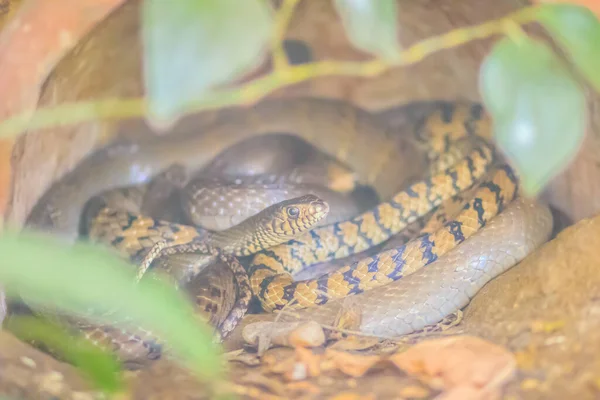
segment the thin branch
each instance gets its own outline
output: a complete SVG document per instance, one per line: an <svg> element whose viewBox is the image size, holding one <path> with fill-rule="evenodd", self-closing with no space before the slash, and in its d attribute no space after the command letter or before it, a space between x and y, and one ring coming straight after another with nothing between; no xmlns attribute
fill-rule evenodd
<svg viewBox="0 0 600 400"><path fill-rule="evenodd" d="M506 20L504 26L504 34L513 41L518 44L522 44L525 39L527 38L527 34L523 30L521 26L514 21L510 20Z"/></svg>
<svg viewBox="0 0 600 400"><path fill-rule="evenodd" d="M395 67L411 65L438 51L455 47L476 39L481 39L505 32L507 21L522 24L536 21L535 8L540 6L532 6L520 10L502 18L470 27L458 29L421 41L401 52L400 62L392 64L378 58L366 62L322 61L299 65L274 68L270 74L232 89L209 93L204 98L189 105L185 111L189 113L229 106L253 104L276 90L318 77L335 76L374 77ZM28 129L32 130L74 124L97 119L115 120L146 116L146 102L144 97L68 103L26 112L7 119L0 123L0 138L14 136ZM288 6L295 1L287 1Z"/></svg>

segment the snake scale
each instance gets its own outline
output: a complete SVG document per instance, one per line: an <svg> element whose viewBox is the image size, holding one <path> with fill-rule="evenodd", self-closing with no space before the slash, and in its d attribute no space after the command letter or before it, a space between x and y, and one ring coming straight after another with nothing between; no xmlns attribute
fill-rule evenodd
<svg viewBox="0 0 600 400"><path fill-rule="evenodd" d="M336 326L336 321L346 313L359 313L353 325L345 325L344 329L382 337L397 337L413 333L438 323L447 316L465 307L484 285L521 261L540 246L549 238L553 224L552 215L547 207L535 201L518 198L481 230L466 241L432 263L408 276L377 289L341 299L334 300L323 306L297 310L290 313L275 313L247 315L238 326L230 338L231 343L238 343L246 336L245 329L260 323L259 329L264 332L268 327L263 324L287 324L291 322L315 321L326 326Z"/></svg>
<svg viewBox="0 0 600 400"><path fill-rule="evenodd" d="M509 166L501 161L488 140L491 136L490 121L479 104L452 102L435 102L426 105L427 111L412 124L411 135L397 132L372 114L342 102L319 99L293 99L262 102L248 109L223 110L222 122L201 133L173 135L168 141L151 139L135 145L91 156L49 190L40 200L30 215L28 225L51 230L72 240L77 237L81 210L88 199L106 190L142 183L176 161L191 169L201 168L226 148L250 138L284 132L298 137L346 165L355 173L361 183L372 186L384 201L353 218L316 228L290 241L258 252L252 259L248 270L253 293L258 297L264 309L271 311L285 307L319 309L332 300L360 294L413 275L425 266L437 262L475 235L518 197L518 180ZM358 253L381 244L413 223L429 214L445 202L466 191L472 194L460 211L435 231L425 233L403 245L382 251L315 279L293 282L291 276L318 262L335 260ZM446 164L445 155L465 143L469 143L469 150L456 162ZM131 242L134 249L148 248L157 243L145 243L142 236ZM543 238L544 228L531 232ZM133 170L144 170L144 176L133 174ZM99 219L93 229L102 229ZM166 247L164 255L174 247ZM115 222L109 218L107 224Z"/></svg>
<svg viewBox="0 0 600 400"><path fill-rule="evenodd" d="M201 257L191 260L161 260L155 269L171 280L177 286L183 286L195 300L197 313L213 318L216 313L200 308L217 304L202 296L202 286L196 285L196 277L211 261L220 260L230 268L237 286L237 300L223 320L216 323L216 338L219 342L230 333L245 313L251 299L251 293L246 272L236 257L249 255L261 249L285 242L299 233L311 228L328 214L329 208L328 204L314 195L307 195L283 201L268 207L233 227L221 231L209 232L202 228L147 217L156 205L153 196L158 195L159 200L168 199L170 193L179 188L183 171L177 166L173 166L157 176L147 185L110 190L91 199L83 211L83 234L93 241L106 244L138 265L137 279L143 279L146 272L165 247L169 250L181 248L188 254L191 248L194 253L200 253ZM77 318L61 315L52 315L50 310L46 310L55 320L79 331L96 345L111 349L129 366L134 366L143 358L153 359L161 355L163 345L153 333L131 325L126 328L116 328L108 324L95 324L86 316Z"/></svg>

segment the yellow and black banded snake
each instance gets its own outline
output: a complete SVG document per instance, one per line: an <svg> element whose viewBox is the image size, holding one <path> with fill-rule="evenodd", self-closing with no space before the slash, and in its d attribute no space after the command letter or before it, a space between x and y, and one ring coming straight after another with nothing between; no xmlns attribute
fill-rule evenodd
<svg viewBox="0 0 600 400"><path fill-rule="evenodd" d="M28 226L52 231L70 240L78 238L82 210L89 199L108 190L144 183L172 165L179 164L189 170L197 170L207 165L226 149L245 140L271 134L287 133L303 140L347 166L356 175L358 182L372 187L383 201L354 216L313 228L289 241L262 249L254 248L248 271L252 291L267 312L285 307L306 309L316 313L333 300L359 295L375 296L393 283L418 276L424 266L435 265L485 233L484 227L509 207L513 216L520 215L524 200L519 199L518 180L510 166L504 162L491 145L491 123L480 104L440 101L425 104L426 111L410 125L410 132L397 132L374 114L340 101L302 98L298 99L264 101L251 108L223 110L222 122L203 132L184 132L168 139L150 138L134 145L121 144L108 151L100 151L82 162L80 166L52 187L40 200L28 218ZM446 202L466 191L470 194L463 207L434 231L425 233L403 245L383 250L315 279L294 282L291 276L314 264L343 258L382 244L411 224L428 215ZM549 235L547 212L541 205L528 205L541 223L527 228L533 244L538 245ZM146 250L169 235L169 227L151 233L157 238L143 242L134 239L130 247L123 245L120 250L139 258L141 250ZM115 223L114 212L92 219L90 232L101 232ZM448 162L444 157L456 148L461 148L459 159ZM167 246L161 254L185 252L185 246L179 249ZM428 275L431 281L444 278L440 272L439 277ZM134 172L144 170L143 177Z"/></svg>

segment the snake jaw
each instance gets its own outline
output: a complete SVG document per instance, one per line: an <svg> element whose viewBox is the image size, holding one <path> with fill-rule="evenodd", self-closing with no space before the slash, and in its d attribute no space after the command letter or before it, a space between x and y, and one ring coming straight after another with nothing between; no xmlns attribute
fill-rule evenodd
<svg viewBox="0 0 600 400"><path fill-rule="evenodd" d="M321 220L326 217L330 209L328 203L316 196L311 194L297 198L292 200L298 205L300 212L296 218L288 218L288 222L290 226L295 228L298 231L305 231L312 228Z"/></svg>
<svg viewBox="0 0 600 400"><path fill-rule="evenodd" d="M312 201L309 206L308 211L309 218L312 219L312 225L318 222L327 216L330 210L329 204L323 200L319 199L318 200Z"/></svg>
<svg viewBox="0 0 600 400"><path fill-rule="evenodd" d="M313 228L316 224L328 214L329 210L329 206L325 201L314 195L310 194L281 202L275 205L271 206L272 210L268 212L263 211L267 217L265 219L266 223L264 227L267 236L273 235L277 237L275 245L292 239L301 233Z"/></svg>

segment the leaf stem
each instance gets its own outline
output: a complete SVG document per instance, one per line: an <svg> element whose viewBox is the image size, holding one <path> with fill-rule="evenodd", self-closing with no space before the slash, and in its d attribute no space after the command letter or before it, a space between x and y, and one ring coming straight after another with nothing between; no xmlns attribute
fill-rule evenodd
<svg viewBox="0 0 600 400"><path fill-rule="evenodd" d="M186 106L187 113L213 109L227 106L252 104L276 90L318 77L335 76L374 77L395 67L414 64L437 51L455 47L476 39L481 39L506 32L507 23L523 24L535 21L537 16L536 10L541 5L535 5L517 11L502 18L465 28L456 29L446 33L423 40L402 51L399 62L391 64L380 58L362 62L342 61L318 61L310 63L276 68L269 74L232 89L212 92L203 98ZM67 103L22 113L7 119L0 123L0 138L17 135L27 129L32 130L74 124L97 119L124 119L144 116L147 110L145 98L126 98ZM284 29L298 0L284 0L278 29Z"/></svg>
<svg viewBox="0 0 600 400"><path fill-rule="evenodd" d="M522 44L527 37L528 36L521 27L521 26L514 21L510 20L506 20L504 26L504 34L514 42L518 45Z"/></svg>

